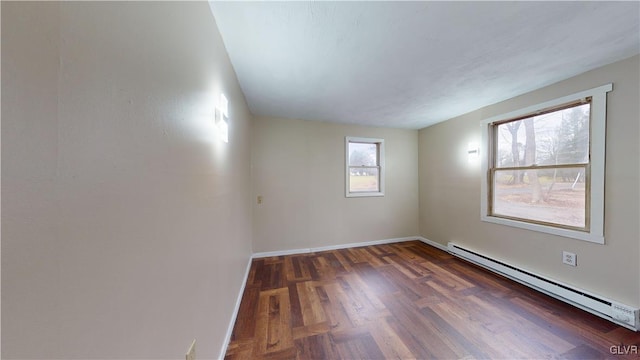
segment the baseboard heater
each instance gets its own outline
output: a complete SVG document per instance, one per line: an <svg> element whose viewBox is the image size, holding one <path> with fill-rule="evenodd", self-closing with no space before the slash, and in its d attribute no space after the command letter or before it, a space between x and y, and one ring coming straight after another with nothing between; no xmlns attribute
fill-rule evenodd
<svg viewBox="0 0 640 360"><path fill-rule="evenodd" d="M535 274L481 254L461 247L453 243L448 243L448 250L451 254L511 279L536 290L558 299L596 315L620 325L635 331L640 331L640 310L605 298L561 283Z"/></svg>

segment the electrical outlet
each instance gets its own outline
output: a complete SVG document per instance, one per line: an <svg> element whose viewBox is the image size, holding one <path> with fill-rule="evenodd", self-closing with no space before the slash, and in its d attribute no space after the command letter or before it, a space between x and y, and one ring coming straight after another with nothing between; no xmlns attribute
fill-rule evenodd
<svg viewBox="0 0 640 360"><path fill-rule="evenodd" d="M562 255L563 259L563 263L572 266L577 266L577 255L574 253L563 251Z"/></svg>
<svg viewBox="0 0 640 360"><path fill-rule="evenodd" d="M261 196L257 196L257 204L262 204L263 200L263 197Z"/></svg>

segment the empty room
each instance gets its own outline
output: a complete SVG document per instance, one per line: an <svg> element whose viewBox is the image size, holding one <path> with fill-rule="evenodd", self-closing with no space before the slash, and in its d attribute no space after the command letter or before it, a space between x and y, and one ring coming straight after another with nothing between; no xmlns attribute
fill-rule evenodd
<svg viewBox="0 0 640 360"><path fill-rule="evenodd" d="M247 2L239 1L41 2L1 1L1 358L13 359L640 359L640 2Z"/></svg>

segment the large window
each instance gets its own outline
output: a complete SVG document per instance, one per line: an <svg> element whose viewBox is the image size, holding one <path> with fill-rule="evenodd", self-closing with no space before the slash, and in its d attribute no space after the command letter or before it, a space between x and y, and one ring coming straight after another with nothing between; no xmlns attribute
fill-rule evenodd
<svg viewBox="0 0 640 360"><path fill-rule="evenodd" d="M555 234L600 243L604 242L603 224L604 200L604 152L606 105L606 93L612 89L612 84L589 90L483 121L484 148L487 154L483 161L483 185L482 220Z"/></svg>
<svg viewBox="0 0 640 360"><path fill-rule="evenodd" d="M346 169L346 196L351 197L374 196L384 196L384 140L380 139L349 137L345 137Z"/></svg>

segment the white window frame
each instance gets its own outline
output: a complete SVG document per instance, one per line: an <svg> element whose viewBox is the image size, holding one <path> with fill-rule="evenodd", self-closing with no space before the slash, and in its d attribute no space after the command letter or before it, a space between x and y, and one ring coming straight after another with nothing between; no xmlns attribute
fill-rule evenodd
<svg viewBox="0 0 640 360"><path fill-rule="evenodd" d="M482 121L482 148L484 153L482 157L481 204L481 221L521 228L595 243L604 244L604 204L606 111L607 93L613 90L612 83L566 96L486 119ZM495 125L507 120L528 115L534 115L539 111L591 97L590 118L590 188L587 193L590 203L589 213L590 219L590 226L588 231L583 231L521 221L493 216L489 214L490 178L490 163L494 157L492 141L492 132Z"/></svg>
<svg viewBox="0 0 640 360"><path fill-rule="evenodd" d="M345 197L377 197L385 195L385 160L384 139L346 136L345 139ZM373 192L350 192L350 175L349 152L349 143L368 143L377 145L378 153L378 161L379 187L379 191Z"/></svg>

